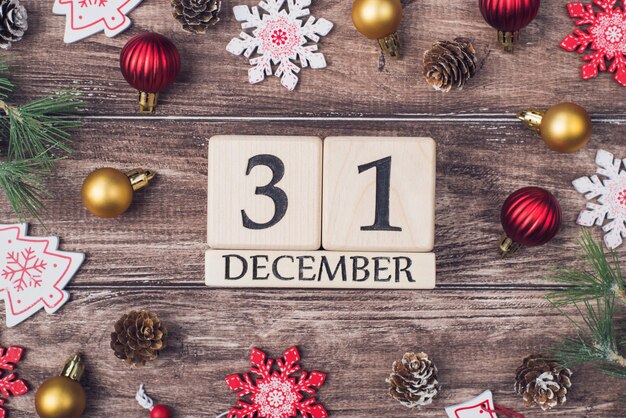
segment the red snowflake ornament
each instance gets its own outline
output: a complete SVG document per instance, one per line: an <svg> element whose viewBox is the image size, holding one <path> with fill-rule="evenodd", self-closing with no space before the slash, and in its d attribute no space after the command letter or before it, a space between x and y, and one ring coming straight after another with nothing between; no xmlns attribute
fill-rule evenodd
<svg viewBox="0 0 626 418"><path fill-rule="evenodd" d="M19 396L28 392L28 388L24 381L17 379L15 374L13 373L6 375L2 370L12 372L15 366L21 359L24 349L17 347L11 347L6 350L0 346L0 395L6 399L0 398L0 418L6 418L6 412L2 407L7 399L11 396Z"/></svg>
<svg viewBox="0 0 626 418"><path fill-rule="evenodd" d="M301 358L298 349L294 346L285 352L282 359L268 359L263 351L253 348L250 358L250 373L244 375L234 374L225 378L226 382L231 390L238 391L238 396L242 398L249 397L249 402L239 400L237 407L232 408L228 413L228 418L290 418L295 417L299 414L305 418L327 418L328 414L323 405L317 403L314 397L304 395L314 395L318 389L325 383L326 374L316 371L309 372L301 371L297 378L290 376L302 370L298 363ZM275 361L278 370L272 369Z"/></svg>
<svg viewBox="0 0 626 418"><path fill-rule="evenodd" d="M581 68L582 78L586 80L597 76L599 71L607 71L606 61L612 61L607 70L613 72L615 80L623 86L626 86L626 12L616 5L617 0L594 0L593 3L603 10L596 13L592 4L585 5L581 2L568 3L567 8L570 16L579 19L574 23L578 26L587 26L582 29L578 28L564 38L560 45L564 49L571 52L576 50L582 55L589 48L592 52L584 56L583 61L590 61Z"/></svg>

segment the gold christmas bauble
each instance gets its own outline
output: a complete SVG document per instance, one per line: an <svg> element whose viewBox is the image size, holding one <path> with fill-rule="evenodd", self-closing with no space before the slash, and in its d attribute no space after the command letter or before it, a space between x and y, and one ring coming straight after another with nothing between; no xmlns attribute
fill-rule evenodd
<svg viewBox="0 0 626 418"><path fill-rule="evenodd" d="M79 418L85 410L86 404L86 397L83 387L76 381L64 376L57 376L48 379L40 386L35 395L35 405L37 413L41 418Z"/></svg>
<svg viewBox="0 0 626 418"><path fill-rule="evenodd" d="M352 9L352 19L355 26L358 31L369 39L379 39L384 38L395 33L399 26L402 18L402 5L400 0L355 0Z"/></svg>
<svg viewBox="0 0 626 418"><path fill-rule="evenodd" d="M113 168L101 168L90 173L84 181L81 192L83 203L86 209L96 216L103 218L111 218L119 216L129 208L132 202L134 191L141 189L155 176L155 173L147 170L139 169L132 170L125 173Z"/></svg>
<svg viewBox="0 0 626 418"><path fill-rule="evenodd" d="M584 108L572 103L561 103L550 108L543 117L540 127L540 133L544 142L553 150L564 153L570 153L575 152L587 144L591 137L592 131L592 123L589 114Z"/></svg>
<svg viewBox="0 0 626 418"><path fill-rule="evenodd" d="M532 109L518 113L517 117L529 128L540 133L541 137L548 147L555 151L563 153L570 153L575 152L587 144L591 137L592 133L592 124L591 119L587 111L580 106L572 103L561 103L551 107L544 113L538 110Z"/></svg>

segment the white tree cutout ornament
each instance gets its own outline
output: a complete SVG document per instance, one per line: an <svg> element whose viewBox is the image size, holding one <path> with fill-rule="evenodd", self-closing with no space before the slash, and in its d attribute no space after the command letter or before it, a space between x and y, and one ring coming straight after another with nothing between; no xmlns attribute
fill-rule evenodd
<svg viewBox="0 0 626 418"><path fill-rule="evenodd" d="M258 6L250 7L243 5L235 6L233 10L237 21L242 22L241 26L244 31L240 33L239 38L233 38L226 47L227 51L235 55L243 55L250 59L249 82L253 84L263 81L265 77L273 74L281 79L281 84L290 91L294 90L298 82L298 75L300 68L293 61L299 60L302 69L308 66L314 69L326 68L326 61L322 53L316 53L318 47L316 43L332 29L333 24L325 19L321 18L317 20L311 15L304 24L300 18L310 15L309 7L312 0L287 0L286 5L284 0L266 0L260 2ZM268 12L261 16L258 7ZM245 30L255 29L250 33ZM273 65L278 67L273 70Z"/></svg>
<svg viewBox="0 0 626 418"><path fill-rule="evenodd" d="M132 10L140 4L144 0L55 0L53 8L53 13L59 15L66 15L66 22L64 38L64 43L72 43L83 39L99 32L104 31L105 35L109 37L113 37L124 31L131 25L131 21L127 16Z"/></svg>
<svg viewBox="0 0 626 418"><path fill-rule="evenodd" d="M0 225L0 298L5 301L6 321L8 327L14 326L25 320L43 308L49 313L55 313L69 298L69 293L63 289L78 270L84 259L85 254L57 251L59 241L57 237L32 237L27 235L27 224L18 224L16 225Z"/></svg>
<svg viewBox="0 0 626 418"><path fill-rule="evenodd" d="M609 249L614 249L621 245L626 234L626 170L626 158L622 160L615 159L612 153L602 150L598 150L595 161L598 167L596 171L597 175L579 178L573 181L573 185L578 192L584 194L587 200L586 209L580 212L576 223L583 226L591 226L596 225L601 226L605 233L604 242ZM600 179L598 175L606 178Z"/></svg>

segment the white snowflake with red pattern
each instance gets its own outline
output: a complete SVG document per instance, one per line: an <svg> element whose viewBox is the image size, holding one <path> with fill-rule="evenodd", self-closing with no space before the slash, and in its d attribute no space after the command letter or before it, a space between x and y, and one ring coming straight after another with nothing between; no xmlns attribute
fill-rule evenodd
<svg viewBox="0 0 626 418"><path fill-rule="evenodd" d="M594 3L602 10L596 12L592 4L585 5L581 2L568 3L567 8L570 16L579 19L574 23L584 29L576 28L573 33L566 36L560 44L562 48L571 52L577 49L579 54L585 54L590 48L591 52L584 56L583 61L590 61L581 67L582 78L586 80L597 76L599 71L607 71L607 61L611 62L608 71L615 73L614 77L622 86L626 86L626 11L617 6L617 0L594 0Z"/></svg>
<svg viewBox="0 0 626 418"><path fill-rule="evenodd" d="M84 259L84 254L57 251L58 238L54 237L38 238L27 236L27 224L20 225L0 225L0 298L5 300L6 322L9 327L17 325L43 308L49 313L55 313L69 298L69 294L63 289L81 265Z"/></svg>
<svg viewBox="0 0 626 418"><path fill-rule="evenodd" d="M301 18L310 14L309 7L312 0L266 0L260 2L258 6L250 7L243 5L235 6L233 10L236 20L242 22L243 31L238 38L233 38L225 49L235 55L243 55L248 58L255 54L250 60L251 67L248 72L250 83L254 84L264 80L266 76L274 74L281 79L281 84L289 90L294 90L298 82L298 75L300 68L294 62L298 59L302 68L309 66L314 69L320 69L326 67L326 62L323 54L314 52L318 49L316 43L332 29L333 24L324 18L316 20L311 15L304 25ZM258 7L268 12L261 16ZM250 33L244 30L255 29Z"/></svg>
<svg viewBox="0 0 626 418"><path fill-rule="evenodd" d="M144 0L55 0L53 8L53 13L60 15L66 15L66 24L64 38L65 43L72 43L80 40L102 31L109 37L113 37L127 29L131 25L131 21L126 15Z"/></svg>
<svg viewBox="0 0 626 418"><path fill-rule="evenodd" d="M302 370L297 377L290 377L301 370L298 364L301 358L297 347L292 347L283 354L283 359L268 359L264 352L255 348L251 351L250 362L250 373L244 375L234 374L229 376L225 379L230 389L238 392L238 396L243 399L239 401L237 407L232 408L228 413L228 418L291 418L300 415L305 418L327 418L328 414L323 405L316 403L316 399L312 396L325 383L326 374L317 371L307 372ZM273 369L275 363L277 367Z"/></svg>
<svg viewBox="0 0 626 418"><path fill-rule="evenodd" d="M21 359L24 350L19 347L10 347L6 350L0 346L0 394L4 399L0 398L0 418L6 418L6 410L2 407L10 396L20 396L28 392L29 389L23 380L17 379L15 373L5 373L14 371L15 366Z"/></svg>
<svg viewBox="0 0 626 418"><path fill-rule="evenodd" d="M621 245L626 234L626 159L615 159L613 154L603 150L598 150L595 161L598 167L595 175L588 177L582 177L573 181L573 185L579 193L583 193L588 201L586 207L578 216L577 223L583 226L591 226L596 225L601 226L605 233L604 242L609 249L613 249ZM598 175L604 176L601 180Z"/></svg>

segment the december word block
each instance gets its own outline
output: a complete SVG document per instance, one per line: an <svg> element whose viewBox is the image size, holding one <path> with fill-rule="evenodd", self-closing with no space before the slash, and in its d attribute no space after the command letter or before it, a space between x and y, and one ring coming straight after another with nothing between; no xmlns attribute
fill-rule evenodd
<svg viewBox="0 0 626 418"><path fill-rule="evenodd" d="M324 140L323 187L323 247L327 250L352 251L393 251L424 252L431 251L434 245L435 207L435 183L436 161L435 142L432 138L391 137L329 137Z"/></svg>
<svg viewBox="0 0 626 418"><path fill-rule="evenodd" d="M211 248L222 249L263 249L318 250L321 244L322 140L317 137L258 136L234 136L213 136L209 142L208 161L208 243Z"/></svg>
<svg viewBox="0 0 626 418"><path fill-rule="evenodd" d="M210 287L232 287L303 288L416 289L432 289L435 285L435 255L431 253L362 253L319 251L300 252L296 251L255 251L209 250L206 254L206 285Z"/></svg>

